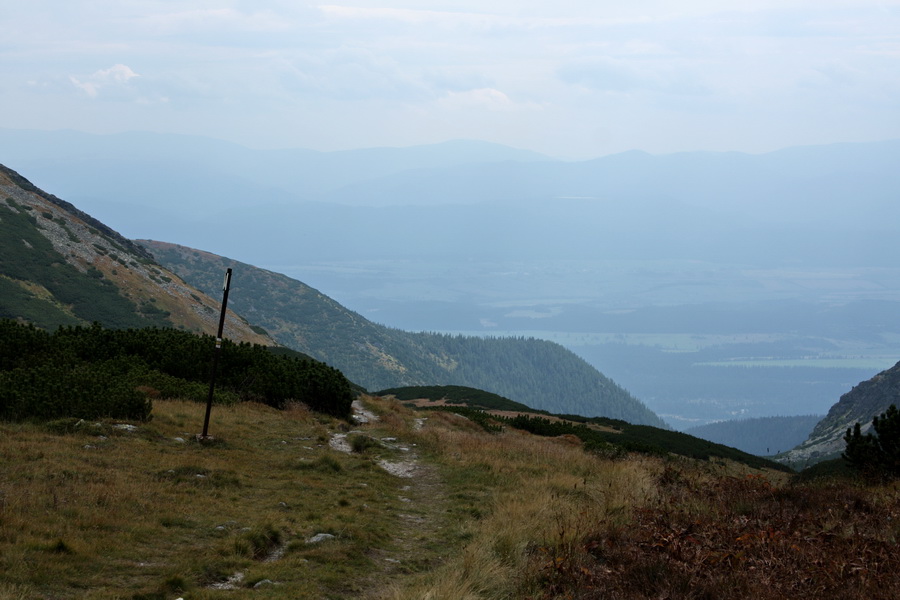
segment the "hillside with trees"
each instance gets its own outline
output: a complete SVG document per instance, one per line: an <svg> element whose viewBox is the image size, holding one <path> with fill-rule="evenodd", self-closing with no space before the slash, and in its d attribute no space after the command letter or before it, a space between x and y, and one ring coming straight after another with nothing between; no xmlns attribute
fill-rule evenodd
<svg viewBox="0 0 900 600"><path fill-rule="evenodd" d="M760 456L770 456L795 447L806 440L813 428L821 419L822 415L802 415L800 416L785 416L721 421L687 429L685 433L742 450Z"/></svg>
<svg viewBox="0 0 900 600"><path fill-rule="evenodd" d="M263 328L280 343L337 367L350 379L370 390L415 385L460 385L485 390L537 409L560 413L610 417L636 423L665 427L665 423L637 399L572 352L555 343L531 338L487 338L431 333L410 333L375 324L303 283L279 274L226 258L178 245L141 240L157 259L185 280L210 293L217 288L224 268L234 268L233 290L243 298L234 308Z"/></svg>

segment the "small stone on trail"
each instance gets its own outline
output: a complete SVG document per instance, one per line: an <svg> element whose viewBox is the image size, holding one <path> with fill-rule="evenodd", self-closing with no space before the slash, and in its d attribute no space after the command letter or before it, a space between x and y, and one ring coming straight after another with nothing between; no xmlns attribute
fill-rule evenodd
<svg viewBox="0 0 900 600"><path fill-rule="evenodd" d="M306 544L314 544L333 539L336 537L332 534L324 533L319 533L306 540Z"/></svg>

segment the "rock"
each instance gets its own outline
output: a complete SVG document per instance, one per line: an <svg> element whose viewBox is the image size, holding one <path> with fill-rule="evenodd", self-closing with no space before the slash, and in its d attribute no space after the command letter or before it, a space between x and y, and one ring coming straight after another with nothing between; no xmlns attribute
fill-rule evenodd
<svg viewBox="0 0 900 600"><path fill-rule="evenodd" d="M272 580L266 579L264 579L260 581L253 585L253 589L259 589L263 587L274 585L277 585Z"/></svg>
<svg viewBox="0 0 900 600"><path fill-rule="evenodd" d="M324 541L335 539L334 535L326 533L319 533L306 540L306 544L313 544L320 543Z"/></svg>

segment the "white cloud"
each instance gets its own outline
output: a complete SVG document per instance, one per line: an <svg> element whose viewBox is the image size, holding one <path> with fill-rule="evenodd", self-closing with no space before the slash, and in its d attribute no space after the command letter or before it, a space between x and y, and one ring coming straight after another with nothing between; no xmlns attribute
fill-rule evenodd
<svg viewBox="0 0 900 600"><path fill-rule="evenodd" d="M216 31L282 32L291 29L291 23L271 10L265 10L253 12L244 12L231 8L200 8L173 12L159 12L140 17L135 21L158 34L189 33L193 32Z"/></svg>
<svg viewBox="0 0 900 600"><path fill-rule="evenodd" d="M111 104L92 106L76 96L113 101L122 127L173 131L189 124L191 132L217 136L240 132L231 139L256 146L314 145L331 149L361 144L394 145L484 133L492 141L570 156L589 156L637 147L652 151L707 148L758 151L792 144L844 140L849 130L858 132L854 138L900 137L900 118L895 107L900 98L900 0L631 0L492 0L328 0L322 6L301 0L48 0L40 3L14 2L0 16L0 57L5 67L0 93L0 114L15 115L16 121L0 122L0 127L73 127L108 131ZM303 136L310 131L321 132L313 142Z"/></svg>
<svg viewBox="0 0 900 600"><path fill-rule="evenodd" d="M438 101L438 105L444 108L455 109L469 109L474 108L492 110L506 110L514 107L514 104L506 94L498 90L491 88L482 88L458 92L451 91Z"/></svg>
<svg viewBox="0 0 900 600"><path fill-rule="evenodd" d="M79 89L91 98L95 98L99 96L101 90L105 88L113 88L127 86L131 80L140 76L129 67L122 64L115 64L111 68L99 70L90 75L86 80L82 81L75 77L70 75L70 80L75 87Z"/></svg>

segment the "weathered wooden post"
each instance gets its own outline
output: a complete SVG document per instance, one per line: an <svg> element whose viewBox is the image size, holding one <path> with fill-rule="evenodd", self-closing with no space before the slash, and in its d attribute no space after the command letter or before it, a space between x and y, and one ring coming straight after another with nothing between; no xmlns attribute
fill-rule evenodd
<svg viewBox="0 0 900 600"><path fill-rule="evenodd" d="M202 434L200 436L200 440L205 440L209 438L208 433L208 429L213 399L219 356L221 352L222 340L228 297L233 269L229 268L226 271L223 287L223 297L214 353L211 370L209 390Z"/></svg>

